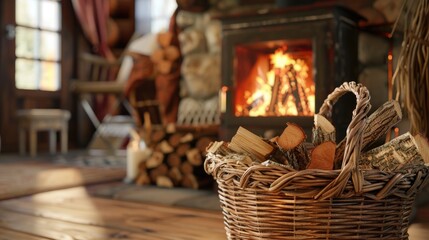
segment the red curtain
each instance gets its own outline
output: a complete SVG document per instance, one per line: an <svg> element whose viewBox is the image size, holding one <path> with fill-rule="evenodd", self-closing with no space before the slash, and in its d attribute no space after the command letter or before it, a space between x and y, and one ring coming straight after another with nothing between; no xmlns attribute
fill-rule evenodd
<svg viewBox="0 0 429 240"><path fill-rule="evenodd" d="M109 15L109 1L105 0L72 0L73 8L84 34L92 46L93 48L93 52L107 59L115 59L115 58L108 44L108 35L107 26ZM94 110L99 120L102 120L108 113L109 105L113 102L112 98L106 95L101 94L94 97Z"/></svg>
<svg viewBox="0 0 429 240"><path fill-rule="evenodd" d="M107 29L107 25L109 14L109 1L103 0L72 0L73 7L76 15L79 21L83 31L86 37L91 44L97 54L106 58L110 59L114 59L114 56L111 51L109 47L107 42L108 36Z"/></svg>

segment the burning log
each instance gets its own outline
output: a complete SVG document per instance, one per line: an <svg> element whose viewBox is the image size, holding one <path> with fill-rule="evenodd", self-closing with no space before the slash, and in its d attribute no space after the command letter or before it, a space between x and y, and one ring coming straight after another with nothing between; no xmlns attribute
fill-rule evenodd
<svg viewBox="0 0 429 240"><path fill-rule="evenodd" d="M402 119L402 113L398 102L394 100L388 101L380 107L368 117L366 126L363 132L362 146L362 150L363 149L373 143L392 128L396 124ZM344 155L345 145L345 139L343 139L337 146L335 158L335 169L339 169Z"/></svg>
<svg viewBox="0 0 429 240"><path fill-rule="evenodd" d="M277 140L277 143L281 150L284 154L288 160L290 165L295 169L299 170L304 169L308 165L309 159L305 146L304 141L306 139L306 135L304 131L301 127L296 124L292 123L287 123L287 126Z"/></svg>
<svg viewBox="0 0 429 240"><path fill-rule="evenodd" d="M278 101L278 99L280 88L280 82L281 84L280 77L281 69L277 68L275 70L275 74L274 83L272 87L272 93L269 106L268 112L273 115L274 115L275 111L275 107Z"/></svg>
<svg viewBox="0 0 429 240"><path fill-rule="evenodd" d="M336 136L335 138L336 133L335 128L329 120L328 120L323 116L319 114L315 114L314 117L314 127L312 132L313 136L313 138L312 143L317 146L318 145L324 142L331 141L335 143Z"/></svg>
<svg viewBox="0 0 429 240"><path fill-rule="evenodd" d="M296 108L298 115L303 115L304 113L304 109L301 102L301 97L299 93L299 84L297 80L296 73L296 72L294 69L293 65L290 65L286 73L286 77L288 78L289 86L289 88L294 99Z"/></svg>
<svg viewBox="0 0 429 240"><path fill-rule="evenodd" d="M257 161L261 162L265 161L268 156L273 152L274 148L273 146L266 142L260 137L240 126L237 132L231 140L228 146L233 151L240 153L244 153L248 154L256 159Z"/></svg>
<svg viewBox="0 0 429 240"><path fill-rule="evenodd" d="M361 155L360 167L363 169L372 169L374 168L389 172L400 169L405 169L419 165L429 163L429 141L419 134L413 136L408 132L384 144Z"/></svg>

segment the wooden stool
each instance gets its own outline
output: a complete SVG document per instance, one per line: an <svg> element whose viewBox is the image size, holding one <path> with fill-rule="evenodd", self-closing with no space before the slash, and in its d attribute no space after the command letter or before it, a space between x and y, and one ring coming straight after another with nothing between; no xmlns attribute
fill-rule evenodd
<svg viewBox="0 0 429 240"><path fill-rule="evenodd" d="M70 118L70 112L66 110L54 109L32 109L28 110L20 110L17 112L19 132L19 150L21 155L25 155L26 136L25 131L28 130L29 132L30 144L30 155L35 157L37 146L37 132L40 131L45 130L49 131L49 145L50 153L53 154L56 152L56 131L59 131L61 136L61 152L66 153L68 149L68 122Z"/></svg>

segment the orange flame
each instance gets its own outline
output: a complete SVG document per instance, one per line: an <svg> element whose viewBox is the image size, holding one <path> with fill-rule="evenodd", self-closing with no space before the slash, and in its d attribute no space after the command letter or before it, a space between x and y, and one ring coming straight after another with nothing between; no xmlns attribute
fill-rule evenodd
<svg viewBox="0 0 429 240"><path fill-rule="evenodd" d="M315 104L315 87L314 82L311 76L311 70L307 63L308 61L299 58L295 58L291 55L286 53L281 49L277 49L273 54L269 55L270 61L272 66L271 70L264 72L260 66L254 66L257 70L257 76L254 77L257 86L255 90L246 90L244 94L245 104L236 104L236 114L243 116L292 116L310 116L314 115Z"/></svg>

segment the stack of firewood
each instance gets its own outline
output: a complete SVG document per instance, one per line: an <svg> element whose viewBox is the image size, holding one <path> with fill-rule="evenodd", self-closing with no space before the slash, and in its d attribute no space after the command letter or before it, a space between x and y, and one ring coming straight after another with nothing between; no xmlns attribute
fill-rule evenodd
<svg viewBox="0 0 429 240"><path fill-rule="evenodd" d="M156 71L161 74L168 74L177 69L179 64L177 60L180 58L180 52L178 47L173 44L173 39L174 35L170 32L159 32L156 37L159 48L155 49L151 55L151 59L155 66Z"/></svg>
<svg viewBox="0 0 429 240"><path fill-rule="evenodd" d="M279 165L297 170L312 169L321 169L326 170L341 169L346 143L345 139L336 144L335 133L335 128L328 119L316 113L311 143L306 141L306 135L301 127L293 123L288 123L282 134L271 139L264 139L242 127L240 127L229 143L223 142L212 142L207 150L208 153L226 155L233 153L247 154L253 161ZM386 133L403 117L398 103L393 100L387 102L368 117L363 133L361 144L363 151L359 162L360 168L365 170L376 169L383 171L396 171L405 170L423 164L429 164L429 141L420 134L412 135L409 132L399 136L381 146L368 150L369 146Z"/></svg>
<svg viewBox="0 0 429 240"><path fill-rule="evenodd" d="M146 141L152 150L152 154L146 159L139 164L139 173L136 179L136 184L141 185L156 185L162 187L182 187L195 189L208 188L212 186L214 180L205 174L203 166L203 159L206 153L206 148L215 138L215 129L208 128L186 127L181 127L170 125L164 129L160 129L154 130Z"/></svg>
<svg viewBox="0 0 429 240"><path fill-rule="evenodd" d="M150 57L154 67L156 98L160 105L160 110L163 123L167 124L177 122L178 107L180 99L179 93L180 91L180 75L181 56L176 37L172 32L168 31L169 32L160 32L156 34L156 42L158 47L153 51Z"/></svg>

